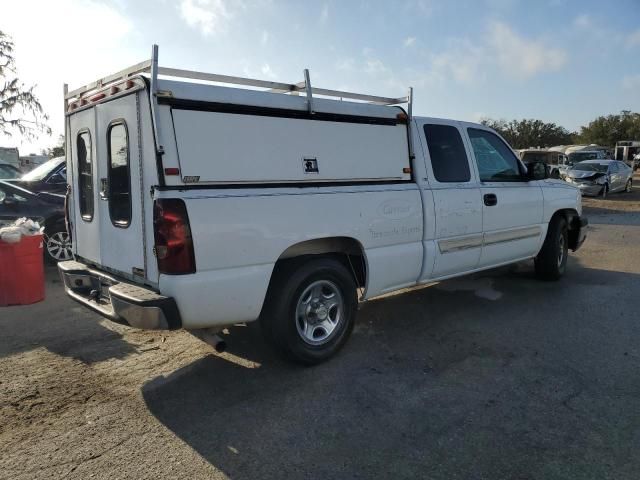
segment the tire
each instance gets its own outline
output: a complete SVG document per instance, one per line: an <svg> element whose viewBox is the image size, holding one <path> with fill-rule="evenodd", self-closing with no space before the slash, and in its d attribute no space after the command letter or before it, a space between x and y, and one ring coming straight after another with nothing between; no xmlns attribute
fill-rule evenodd
<svg viewBox="0 0 640 480"><path fill-rule="evenodd" d="M633 180L629 179L626 184L625 188L625 192L628 193L630 193L632 190L632 181Z"/></svg>
<svg viewBox="0 0 640 480"><path fill-rule="evenodd" d="M353 329L357 308L357 292L353 275L344 265L334 258L320 257L301 262L290 262L275 273L271 283L260 319L263 332L268 342L287 360L306 365L314 365L328 360L346 343Z"/></svg>
<svg viewBox="0 0 640 480"><path fill-rule="evenodd" d="M69 235L66 231L64 224L57 224L44 234L44 243L45 259L48 263L56 265L60 261L69 260L73 258L72 251L72 246Z"/></svg>
<svg viewBox="0 0 640 480"><path fill-rule="evenodd" d="M604 199L606 199L609 192L609 185L606 183L605 183L600 193L600 196Z"/></svg>
<svg viewBox="0 0 640 480"><path fill-rule="evenodd" d="M566 219L562 216L555 216L551 220L543 246L534 261L536 274L541 280L557 280L563 276L565 272L568 253L568 229Z"/></svg>

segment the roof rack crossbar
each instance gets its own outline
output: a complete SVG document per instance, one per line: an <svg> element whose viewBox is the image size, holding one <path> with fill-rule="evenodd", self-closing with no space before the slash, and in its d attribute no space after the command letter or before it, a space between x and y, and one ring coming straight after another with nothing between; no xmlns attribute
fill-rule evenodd
<svg viewBox="0 0 640 480"><path fill-rule="evenodd" d="M107 85L111 83L123 80L136 74L150 71L152 60L146 60L118 72L99 79L84 86L71 91L66 94L66 99L70 99L84 94L88 92Z"/></svg>

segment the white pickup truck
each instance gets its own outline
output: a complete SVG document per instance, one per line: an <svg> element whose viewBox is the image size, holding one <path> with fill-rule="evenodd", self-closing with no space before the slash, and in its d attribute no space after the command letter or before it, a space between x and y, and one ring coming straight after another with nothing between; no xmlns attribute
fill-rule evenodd
<svg viewBox="0 0 640 480"><path fill-rule="evenodd" d="M537 274L544 279L558 279L565 271L568 249L577 250L585 239L586 219L581 216L581 192L564 182L549 179L543 163L524 165L500 136L480 124L411 116L412 97L384 98L312 87L306 70L303 83L287 84L158 67L155 45L152 59L71 92L65 86L66 144L69 183L68 222L76 259L58 264L68 296L112 320L137 328L205 331L211 333L233 324L259 320L269 341L289 359L311 365L329 358L346 342L353 328L358 302L394 291L533 258ZM219 83L243 85L236 89Z"/></svg>

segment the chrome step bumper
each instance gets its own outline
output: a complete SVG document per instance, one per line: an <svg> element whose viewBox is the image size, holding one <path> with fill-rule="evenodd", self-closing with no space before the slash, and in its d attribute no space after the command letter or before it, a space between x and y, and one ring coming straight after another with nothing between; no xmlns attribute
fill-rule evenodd
<svg viewBox="0 0 640 480"><path fill-rule="evenodd" d="M126 282L104 272L89 267L82 263L72 260L58 263L58 269L67 294L76 301L114 322L141 329L179 329L182 324L178 308L173 298L164 296L148 288Z"/></svg>

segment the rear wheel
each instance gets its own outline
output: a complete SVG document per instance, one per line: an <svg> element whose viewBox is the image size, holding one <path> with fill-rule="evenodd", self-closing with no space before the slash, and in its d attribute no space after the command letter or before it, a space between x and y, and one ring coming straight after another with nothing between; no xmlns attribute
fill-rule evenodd
<svg viewBox="0 0 640 480"><path fill-rule="evenodd" d="M318 258L301 263L291 264L280 269L275 274L260 321L266 338L286 359L299 363L310 365L320 363L328 359L342 347L352 333L357 307L356 285L352 275L342 263L332 258Z"/></svg>
<svg viewBox="0 0 640 480"><path fill-rule="evenodd" d="M560 216L556 216L551 220L543 246L535 259L535 270L538 277L544 280L557 280L565 273L568 254L568 232L567 223L564 217Z"/></svg>

